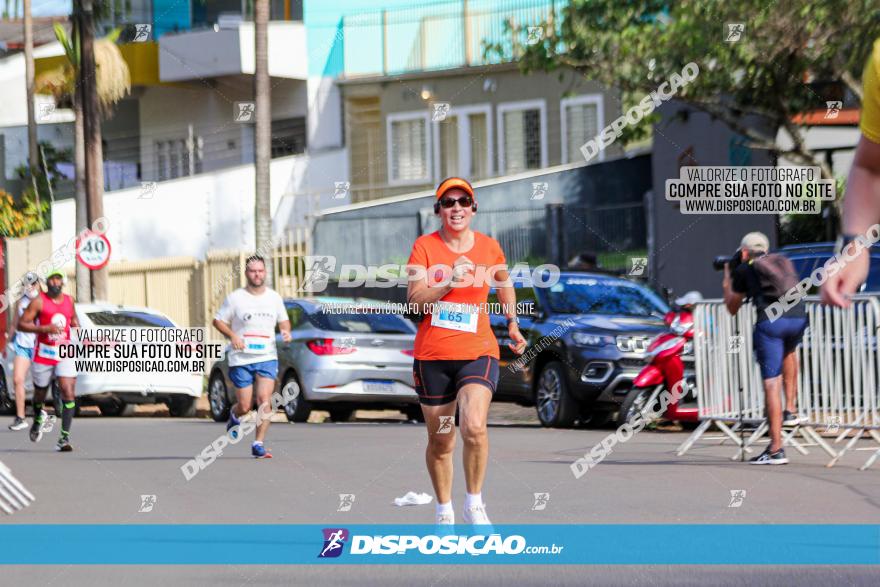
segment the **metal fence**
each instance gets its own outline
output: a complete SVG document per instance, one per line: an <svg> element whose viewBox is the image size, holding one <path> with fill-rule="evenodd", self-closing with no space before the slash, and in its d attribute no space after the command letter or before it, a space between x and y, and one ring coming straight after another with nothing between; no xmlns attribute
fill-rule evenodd
<svg viewBox="0 0 880 587"><path fill-rule="evenodd" d="M498 241L507 259L511 263L527 260L529 258L545 258L547 254L546 237L546 210L530 208L526 209L480 211L475 217L473 225L474 229L487 234Z"/></svg>
<svg viewBox="0 0 880 587"><path fill-rule="evenodd" d="M567 247L569 251L574 252L585 250L601 252L623 252L647 248L646 239L647 230L645 210L641 203L628 203L595 207L585 206L565 206L565 224Z"/></svg>
<svg viewBox="0 0 880 587"><path fill-rule="evenodd" d="M880 444L880 371L880 348L877 331L880 326L880 302L874 297L858 295L849 309L824 307L815 297L807 300L809 325L798 353L800 368L798 376L798 410L808 421L785 431L783 441L805 455L807 446L818 446L831 457L828 466L832 466L866 434ZM763 384L757 363L753 357L752 337L756 312L751 304L745 304L735 316L730 316L722 301L712 300L697 305L695 313L695 352L697 394L701 424L679 449L678 455L686 453L713 423L740 448L732 458L738 458L769 431L765 417ZM861 468L868 468L880 455L875 446L873 455ZM820 432L836 435L830 444ZM831 444L839 445L849 437L847 444L837 449ZM746 438L743 434L745 426L751 427Z"/></svg>
<svg viewBox="0 0 880 587"><path fill-rule="evenodd" d="M545 37L544 27L560 27L569 2L564 0L454 0L416 6L346 15L343 19L342 28L344 43L344 72L346 76L370 74L396 75L409 72L481 65L513 60L521 55L523 47ZM497 44L500 52L486 54L484 44Z"/></svg>

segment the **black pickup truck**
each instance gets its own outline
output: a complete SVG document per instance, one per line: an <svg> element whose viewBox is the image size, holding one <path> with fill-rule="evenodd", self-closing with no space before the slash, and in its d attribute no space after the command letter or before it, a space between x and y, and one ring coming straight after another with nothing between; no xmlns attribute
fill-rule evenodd
<svg viewBox="0 0 880 587"><path fill-rule="evenodd" d="M604 421L616 413L634 378L644 365L646 350L651 340L665 329L663 318L669 307L653 290L632 281L603 273L563 271L558 282L550 287L537 287L532 284L516 284L517 301L525 310L520 316L520 328L528 343L525 353L519 357L510 350L506 322L502 315L491 315L491 324L500 345L500 376L495 400L535 406L541 423L549 427L569 427L577 420ZM498 301L493 291L491 301Z"/></svg>

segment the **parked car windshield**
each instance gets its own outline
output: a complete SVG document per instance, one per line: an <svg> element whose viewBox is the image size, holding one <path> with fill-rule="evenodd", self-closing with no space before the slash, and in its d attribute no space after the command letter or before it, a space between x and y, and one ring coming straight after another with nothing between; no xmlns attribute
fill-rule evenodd
<svg viewBox="0 0 880 587"><path fill-rule="evenodd" d="M517 311L522 314L529 314L531 310L538 309L538 302L533 287L515 287L515 291L517 304ZM492 289L487 299L487 302L493 312L501 309L501 304L497 294L497 290Z"/></svg>
<svg viewBox="0 0 880 587"><path fill-rule="evenodd" d="M316 312L308 314L308 319L315 327L323 330L358 333L387 334L410 334L415 333L416 329L410 321L396 314L382 313L377 312L373 313L338 313L321 310Z"/></svg>
<svg viewBox="0 0 880 587"><path fill-rule="evenodd" d="M559 282L548 289L548 305L553 312L576 314L583 313L646 317L663 317L668 310L668 306L654 293L646 288L630 283L590 277L562 277Z"/></svg>
<svg viewBox="0 0 880 587"><path fill-rule="evenodd" d="M174 327L174 324L164 316L149 313L133 311L98 311L96 312L87 312L86 315L93 324L97 326L132 327Z"/></svg>

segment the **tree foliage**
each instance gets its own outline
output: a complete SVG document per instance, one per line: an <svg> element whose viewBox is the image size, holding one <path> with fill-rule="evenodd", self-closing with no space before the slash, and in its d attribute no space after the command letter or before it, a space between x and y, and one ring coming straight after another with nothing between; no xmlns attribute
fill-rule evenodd
<svg viewBox="0 0 880 587"><path fill-rule="evenodd" d="M0 188L0 235L7 237L22 237L41 230L45 228L44 219L49 207L48 201L43 200L37 207L32 189L26 192L21 202L16 202L11 194Z"/></svg>
<svg viewBox="0 0 880 587"><path fill-rule="evenodd" d="M127 95L131 88L130 72L116 42L122 29L115 29L103 38L95 40L94 46L96 67L96 84L99 102L103 113L108 114L113 105ZM63 108L72 107L76 86L77 71L80 63L78 32L75 26L69 35L64 27L56 23L55 28L56 37L63 47L67 61L63 65L42 74L35 81L35 93L52 95L57 105Z"/></svg>
<svg viewBox="0 0 880 587"><path fill-rule="evenodd" d="M800 164L822 167L824 177L832 177L828 164L805 147L796 115L819 109L825 111L827 101L840 99L833 82L841 83L861 99L862 93L859 80L873 41L880 36L880 0L739 0L733 3L716 0L572 0L566 8L543 23L544 37L538 44L521 44L520 63L523 71L571 68L586 78L620 90L624 105L634 104L690 62L698 63L700 75L676 94L675 98L718 119L750 141L747 145ZM744 115L761 115L775 131L782 129L791 137L790 145L777 140L777 132L763 132L743 124ZM727 23L744 23L744 30L738 42L727 42ZM515 39L526 39L526 27L508 25ZM487 45L488 52L505 50L502 45Z"/></svg>
<svg viewBox="0 0 880 587"><path fill-rule="evenodd" d="M58 149L48 141L39 144L41 165L31 173L25 164L16 167L15 171L23 186L21 197L16 200L11 198L11 204L3 198L0 226L0 232L7 236L25 237L32 232L51 228L50 196L57 187L58 178L62 176L58 168L58 163L69 161L72 155L70 149ZM36 198L39 192L40 198Z"/></svg>

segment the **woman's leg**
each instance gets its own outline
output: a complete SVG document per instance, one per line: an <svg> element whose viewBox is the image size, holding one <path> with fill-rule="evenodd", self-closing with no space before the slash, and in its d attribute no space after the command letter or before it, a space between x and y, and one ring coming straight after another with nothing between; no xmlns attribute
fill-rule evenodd
<svg viewBox="0 0 880 587"><path fill-rule="evenodd" d="M425 423L428 436L428 443L425 455L426 464L432 483L438 504L446 504L451 502L451 494L453 478L453 457L455 442L455 430L454 421L456 406L456 400L442 405L434 406L422 404L422 410L425 417Z"/></svg>
<svg viewBox="0 0 880 587"><path fill-rule="evenodd" d="M13 384L15 397L16 413L17 417L21 418L25 418L25 381L31 362L28 358L22 356L16 355L13 364Z"/></svg>

